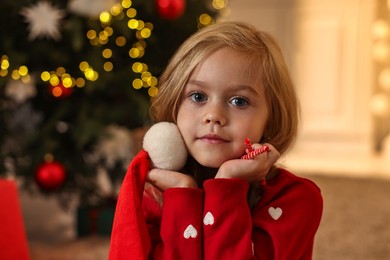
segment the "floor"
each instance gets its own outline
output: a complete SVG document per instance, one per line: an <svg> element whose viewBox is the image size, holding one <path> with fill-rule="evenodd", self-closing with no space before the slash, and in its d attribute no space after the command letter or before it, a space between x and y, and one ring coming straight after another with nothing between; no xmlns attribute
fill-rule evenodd
<svg viewBox="0 0 390 260"><path fill-rule="evenodd" d="M390 181L378 178L351 178L336 176L312 176L307 176L320 186L324 199L324 212L322 221L316 237L313 259L320 260L379 260L390 259L390 205L388 201L390 197ZM107 259L109 244L109 237L93 236L80 239L75 239L74 220L70 211L66 213L57 208L54 200L24 197L22 193L21 200L25 219L25 223L30 245L31 260L68 260L73 259L87 260L92 259L96 260Z"/></svg>

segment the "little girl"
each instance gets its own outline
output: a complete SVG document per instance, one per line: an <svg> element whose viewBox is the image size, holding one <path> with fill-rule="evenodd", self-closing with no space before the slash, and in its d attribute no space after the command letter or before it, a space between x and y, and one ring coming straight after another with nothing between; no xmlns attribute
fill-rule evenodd
<svg viewBox="0 0 390 260"><path fill-rule="evenodd" d="M176 124L184 140L189 156L185 166L179 171L164 170L152 167L147 152L141 151L130 166L119 195L110 247L110 259L311 259L314 239L322 214L322 198L319 188L312 182L274 165L280 155L285 153L292 144L297 133L298 117L298 101L282 53L274 39L268 34L243 23L233 22L224 22L201 29L184 43L173 57L160 79L159 93L151 102L151 114L155 122L168 121ZM240 159L243 155L257 149L264 151L251 159ZM151 192L143 192L143 185L145 181L153 185ZM245 143L249 138L254 144Z"/></svg>

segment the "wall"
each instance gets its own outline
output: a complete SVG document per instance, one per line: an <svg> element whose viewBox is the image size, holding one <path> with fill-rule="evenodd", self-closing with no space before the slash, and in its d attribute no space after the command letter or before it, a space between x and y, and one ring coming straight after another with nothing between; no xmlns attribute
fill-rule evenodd
<svg viewBox="0 0 390 260"><path fill-rule="evenodd" d="M385 158L374 151L372 118L369 110L370 98L374 89L373 77L374 65L371 56L371 27L376 15L376 2L371 0L345 0L341 1L331 0L326 1L316 0L277 0L273 1L259 0L239 0L229 2L231 12L226 20L237 20L249 22L261 29L271 32L278 40L283 50L300 98L302 110L302 120L300 134L294 148L281 162L301 173L318 173L360 176L369 176L390 177L390 158Z"/></svg>

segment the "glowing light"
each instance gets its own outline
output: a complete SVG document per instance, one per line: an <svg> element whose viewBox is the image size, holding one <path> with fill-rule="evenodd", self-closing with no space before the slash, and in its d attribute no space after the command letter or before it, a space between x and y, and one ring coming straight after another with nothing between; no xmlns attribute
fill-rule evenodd
<svg viewBox="0 0 390 260"><path fill-rule="evenodd" d="M373 51L372 56L373 54L373 59L378 62L382 62L387 61L388 57L389 57L390 51L389 47L385 42L379 41L381 42L374 43L373 47Z"/></svg>
<svg viewBox="0 0 390 260"><path fill-rule="evenodd" d="M95 77L95 71L91 68L87 68L84 73L85 77L89 80L93 80Z"/></svg>
<svg viewBox="0 0 390 260"><path fill-rule="evenodd" d="M102 56L107 59L112 57L112 50L110 49L104 49L102 53Z"/></svg>
<svg viewBox="0 0 390 260"><path fill-rule="evenodd" d="M131 29L137 29L139 25L139 24L138 20L134 19L130 19L128 22L128 27Z"/></svg>
<svg viewBox="0 0 390 260"><path fill-rule="evenodd" d="M19 74L22 76L26 76L28 73L28 68L25 66L20 66L19 69Z"/></svg>
<svg viewBox="0 0 390 260"><path fill-rule="evenodd" d="M52 86L56 86L58 85L60 81L58 77L56 76L58 75L51 75L51 77L49 81Z"/></svg>
<svg viewBox="0 0 390 260"><path fill-rule="evenodd" d="M58 67L56 70L56 74L59 76L61 76L66 73L66 72L65 68L61 67Z"/></svg>
<svg viewBox="0 0 390 260"><path fill-rule="evenodd" d="M89 68L89 66L88 62L83 61L83 63L82 61L79 65L80 70L83 71L84 71Z"/></svg>
<svg viewBox="0 0 390 260"><path fill-rule="evenodd" d="M125 8L126 9L131 7L132 3L132 1L130 0L122 0L121 4L123 8Z"/></svg>
<svg viewBox="0 0 390 260"><path fill-rule="evenodd" d="M132 66L132 70L137 73L141 73L144 69L143 64L139 62L135 62Z"/></svg>
<svg viewBox="0 0 390 260"><path fill-rule="evenodd" d="M375 95L371 98L370 106L371 104L371 111L375 116L382 117L387 117L390 113L390 101L388 96L382 93L379 93Z"/></svg>
<svg viewBox="0 0 390 260"><path fill-rule="evenodd" d="M157 95L158 93L158 88L154 87L150 87L148 90L148 92L149 96L153 97Z"/></svg>
<svg viewBox="0 0 390 260"><path fill-rule="evenodd" d="M96 31L94 30L89 30L87 33L87 38L91 40L95 39L97 35Z"/></svg>
<svg viewBox="0 0 390 260"><path fill-rule="evenodd" d="M377 19L373 24L372 29L372 34L375 40L376 39L381 39L385 38L389 36L390 29L388 24L386 20L381 19Z"/></svg>
<svg viewBox="0 0 390 260"><path fill-rule="evenodd" d="M129 52L129 56L132 58L138 58L140 56L140 52L138 48L131 48Z"/></svg>
<svg viewBox="0 0 390 260"><path fill-rule="evenodd" d="M200 15L199 19L199 23L203 25L209 25L213 21L210 15L206 14L201 14L203 15Z"/></svg>
<svg viewBox="0 0 390 260"><path fill-rule="evenodd" d="M218 10L222 9L226 7L226 3L225 0L213 0L212 3L213 7Z"/></svg>
<svg viewBox="0 0 390 260"><path fill-rule="evenodd" d="M109 23L111 21L112 17L110 13L106 11L104 11L100 14L99 18L102 24L103 23Z"/></svg>
<svg viewBox="0 0 390 260"><path fill-rule="evenodd" d="M113 70L113 66L112 62L105 62L103 66L103 69L108 72Z"/></svg>
<svg viewBox="0 0 390 260"><path fill-rule="evenodd" d="M123 10L122 5L118 4L117 4L113 6L110 11L113 16L115 16L119 15L122 11Z"/></svg>
<svg viewBox="0 0 390 260"><path fill-rule="evenodd" d="M65 88L69 88L73 86L74 83L72 79L69 74L64 74L62 78L62 83Z"/></svg>
<svg viewBox="0 0 390 260"><path fill-rule="evenodd" d="M134 18L137 14L137 13L136 9L132 8L131 8L127 10L126 13L127 17L132 18Z"/></svg>
<svg viewBox="0 0 390 260"><path fill-rule="evenodd" d="M379 84L383 90L388 91L390 91L390 69L389 67L384 69L380 72L378 79Z"/></svg>
<svg viewBox="0 0 390 260"><path fill-rule="evenodd" d="M3 70L7 70L9 67L9 61L7 56L5 55L3 55L1 59L1 69Z"/></svg>
<svg viewBox="0 0 390 260"><path fill-rule="evenodd" d="M151 35L151 30L148 28L143 28L141 31L141 36L145 39L150 37Z"/></svg>
<svg viewBox="0 0 390 260"><path fill-rule="evenodd" d="M85 80L82 78L77 78L75 82L75 85L80 88L85 86Z"/></svg>
<svg viewBox="0 0 390 260"><path fill-rule="evenodd" d="M11 78L15 80L16 80L20 79L20 75L18 70L13 70L11 74Z"/></svg>
<svg viewBox="0 0 390 260"><path fill-rule="evenodd" d="M56 86L52 88L52 92L51 90L53 96L56 97L60 97L63 93L62 89L58 86Z"/></svg>
<svg viewBox="0 0 390 260"><path fill-rule="evenodd" d="M50 79L50 73L47 71L45 71L41 73L41 79L46 82L47 81Z"/></svg>
<svg viewBox="0 0 390 260"><path fill-rule="evenodd" d="M125 45L126 43L126 38L122 36L120 36L116 38L115 42L117 46L121 47Z"/></svg>
<svg viewBox="0 0 390 260"><path fill-rule="evenodd" d="M143 86L143 81L140 79L134 79L132 84L133 86L133 88L138 89L142 88Z"/></svg>

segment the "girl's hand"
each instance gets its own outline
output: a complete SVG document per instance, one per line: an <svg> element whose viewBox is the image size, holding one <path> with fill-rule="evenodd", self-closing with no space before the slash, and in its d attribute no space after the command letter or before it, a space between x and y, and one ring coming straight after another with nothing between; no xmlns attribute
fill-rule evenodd
<svg viewBox="0 0 390 260"><path fill-rule="evenodd" d="M227 161L222 164L217 173L215 178L240 178L246 180L250 182L261 180L264 178L270 169L276 162L280 156L279 152L270 144L267 143L262 145L258 144L252 144L253 149L257 149L265 145L269 146L269 151L260 154L256 156L253 160L237 159Z"/></svg>
<svg viewBox="0 0 390 260"><path fill-rule="evenodd" d="M163 191L169 188L178 187L196 188L198 186L197 185L195 181L191 176L183 174L183 173L155 168L151 170L150 170L147 176L147 181L152 184L159 189Z"/></svg>

